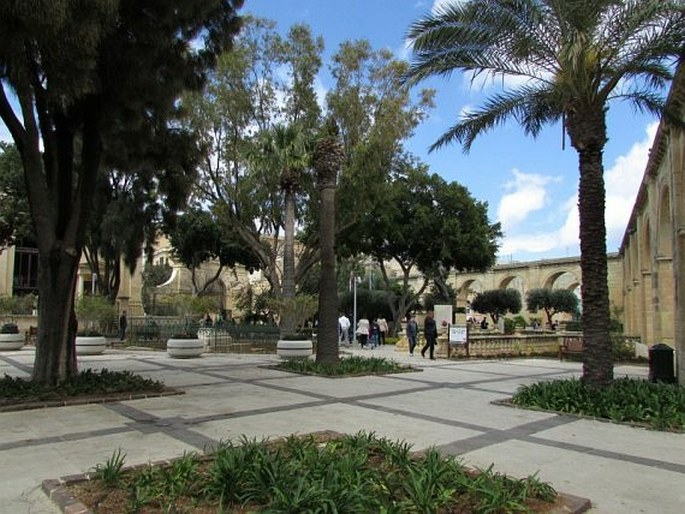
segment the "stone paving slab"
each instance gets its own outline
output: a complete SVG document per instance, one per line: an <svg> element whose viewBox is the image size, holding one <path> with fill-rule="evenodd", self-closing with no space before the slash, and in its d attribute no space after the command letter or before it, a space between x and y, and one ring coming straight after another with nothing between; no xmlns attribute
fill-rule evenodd
<svg viewBox="0 0 685 514"><path fill-rule="evenodd" d="M346 353L383 356L420 367L422 372L383 376L334 379L291 374L267 368L278 360L273 355L206 355L197 359L173 360L163 352L110 350L99 356L85 356L79 359L81 370L87 367L134 371L184 389L185 395L0 414L0 513L57 512L36 493L44 479L86 472L121 448L130 464L177 457L187 450L201 450L227 438L274 436L329 430L341 432L374 431L379 435L407 440L417 451L434 445L445 453L457 455L474 465L484 467L494 463L496 469L519 478L535 472L559 490L592 499L596 513L679 513L683 511L685 434L671 434L491 404L493 400L506 399L518 386L542 380L580 376L582 364L548 359L454 361L411 358L389 346L374 350L345 349ZM34 351L0 352L0 371L15 376L27 376L33 363ZM646 367L621 366L620 373L646 377Z"/></svg>

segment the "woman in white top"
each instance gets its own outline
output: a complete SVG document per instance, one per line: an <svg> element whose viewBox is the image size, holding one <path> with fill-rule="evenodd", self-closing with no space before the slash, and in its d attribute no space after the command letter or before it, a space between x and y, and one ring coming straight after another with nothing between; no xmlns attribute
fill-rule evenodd
<svg viewBox="0 0 685 514"><path fill-rule="evenodd" d="M358 320L356 331L356 334L359 341L361 347L364 348L368 341L369 331L370 327L369 320L363 317Z"/></svg>

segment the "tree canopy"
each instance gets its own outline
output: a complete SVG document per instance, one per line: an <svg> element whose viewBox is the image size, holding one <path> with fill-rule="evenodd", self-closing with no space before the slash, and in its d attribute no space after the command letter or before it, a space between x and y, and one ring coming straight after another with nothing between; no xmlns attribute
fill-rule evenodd
<svg viewBox="0 0 685 514"><path fill-rule="evenodd" d="M572 314L578 314L579 300L574 292L566 289L537 288L529 290L526 294L526 302L527 310L531 312L536 312L541 309L545 312L549 326L552 326L554 315L562 312Z"/></svg>
<svg viewBox="0 0 685 514"><path fill-rule="evenodd" d="M99 176L105 169L104 155L126 134L126 141L168 140L181 131L176 120L180 92L201 87L206 71L212 67L218 54L228 49L241 23L235 12L243 0L178 0L162 2L151 0L94 0L86 5L78 0L65 0L58 2L7 2L0 4L0 114L21 156L39 258L39 293L37 349L33 377L38 382L54 383L77 372L73 343L76 327L74 304L76 276Z"/></svg>
<svg viewBox="0 0 685 514"><path fill-rule="evenodd" d="M516 314L521 311L522 305L521 296L518 290L512 289L496 289L485 291L476 295L471 303L472 309L477 312L490 315L495 325L498 323L499 319L507 313Z"/></svg>

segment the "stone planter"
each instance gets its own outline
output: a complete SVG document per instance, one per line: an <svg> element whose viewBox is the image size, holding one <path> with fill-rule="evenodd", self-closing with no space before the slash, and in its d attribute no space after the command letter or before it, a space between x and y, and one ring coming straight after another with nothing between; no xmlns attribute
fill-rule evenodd
<svg viewBox="0 0 685 514"><path fill-rule="evenodd" d="M104 336L77 336L75 341L76 355L95 355L102 354L106 348L106 340Z"/></svg>
<svg viewBox="0 0 685 514"><path fill-rule="evenodd" d="M181 339L171 338L167 340L167 353L170 358L190 358L199 357L204 351L204 341L198 338L192 339Z"/></svg>
<svg viewBox="0 0 685 514"><path fill-rule="evenodd" d="M25 342L25 338L24 334L18 333L9 333L5 334L0 334L0 351L11 350L18 350L23 347Z"/></svg>
<svg viewBox="0 0 685 514"><path fill-rule="evenodd" d="M278 340L277 345L277 355L283 359L306 359L313 355L313 344L311 340Z"/></svg>

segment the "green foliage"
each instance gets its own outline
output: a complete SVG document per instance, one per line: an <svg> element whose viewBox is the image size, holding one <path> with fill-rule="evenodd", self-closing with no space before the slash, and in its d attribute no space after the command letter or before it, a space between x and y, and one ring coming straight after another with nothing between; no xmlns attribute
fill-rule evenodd
<svg viewBox="0 0 685 514"><path fill-rule="evenodd" d="M541 309L546 313L548 324L551 326L553 322L553 315L563 312L575 315L579 311L579 300L574 292L566 289L537 288L529 290L526 294L526 302L527 310L531 312L536 312Z"/></svg>
<svg viewBox="0 0 685 514"><path fill-rule="evenodd" d="M10 246L23 239L34 239L34 234L30 216L28 197L26 191L20 154L17 150L15 145L0 141L0 199L0 248Z"/></svg>
<svg viewBox="0 0 685 514"><path fill-rule="evenodd" d="M15 314L24 315L31 314L36 307L37 303L37 296L33 294L28 294L21 296L8 296L0 297L0 314Z"/></svg>
<svg viewBox="0 0 685 514"><path fill-rule="evenodd" d="M225 512L377 512L392 513L407 512L428 513L445 511L456 512L529 512L531 503L553 503L557 493L548 485L541 482L534 476L519 481L494 472L492 468L476 473L463 466L455 457L445 457L432 448L419 455L412 454L410 444L377 436L373 433L360 432L331 438L324 435L291 436L275 441L249 439L243 436L239 441L222 442L208 458L189 453L168 466L150 467L129 471L116 484L129 495L126 511L144 511L154 508L166 512L175 512L175 506L192 504L199 508L210 507Z"/></svg>
<svg viewBox="0 0 685 514"><path fill-rule="evenodd" d="M26 379L12 377L6 374L0 382L0 405L8 405L20 403L27 401L38 401L63 400L74 397L114 393L145 392L159 392L164 390L164 383L145 378L127 371L116 372L105 369L98 371L87 369L74 376L60 382L54 387L45 385Z"/></svg>
<svg viewBox="0 0 685 514"><path fill-rule="evenodd" d="M504 325L504 334L512 334L515 332L516 328L517 325L515 320L510 318L505 318L503 319Z"/></svg>
<svg viewBox="0 0 685 514"><path fill-rule="evenodd" d="M519 388L512 401L516 405L597 417L614 421L640 423L658 430L685 431L685 387L676 385L660 383L651 383L641 379L619 378L606 388L595 388L576 379L542 382Z"/></svg>
<svg viewBox="0 0 685 514"><path fill-rule="evenodd" d="M93 477L101 481L105 486L112 487L118 484L122 479L124 472L124 467L126 454L122 454L120 447L104 464L98 464L94 469Z"/></svg>
<svg viewBox="0 0 685 514"><path fill-rule="evenodd" d="M276 365L276 368L284 370L302 373L329 376L354 376L372 374L381 374L417 371L409 365L402 365L394 361L375 357L370 358L354 356L350 356L342 359L336 363L332 364L322 363L306 359L292 359L283 361Z"/></svg>
<svg viewBox="0 0 685 514"><path fill-rule="evenodd" d="M267 304L268 308L276 312L282 320L287 317L293 321L293 328L303 325L305 321L313 316L316 312L318 308L318 298L313 295L305 295L301 294L291 298L280 297L267 299ZM284 333L284 336L292 334Z"/></svg>
<svg viewBox="0 0 685 514"><path fill-rule="evenodd" d="M105 297L98 295L82 295L77 301L75 310L79 326L79 331L85 335L101 335L107 333L112 325L117 319L117 312L115 307Z"/></svg>
<svg viewBox="0 0 685 514"><path fill-rule="evenodd" d="M357 287L357 312L358 318L365 317L368 319L378 316L384 317L387 320L393 320L393 315L387 299L392 293L382 289L376 289L372 290L365 288ZM340 311L347 313L349 317L353 313L354 301L354 297L353 292L347 292L339 296Z"/></svg>
<svg viewBox="0 0 685 514"><path fill-rule="evenodd" d="M175 258L191 271L191 278L195 292L205 291L211 284L217 280L224 267L233 267L240 263L251 271L259 268L259 262L254 254L248 250L240 242L234 230L211 213L199 208L189 208L181 215L176 218L172 226L166 228ZM219 264L215 273L203 282L199 281L197 270L209 260Z"/></svg>
<svg viewBox="0 0 685 514"><path fill-rule="evenodd" d="M472 301L471 306L474 311L485 314L490 314L494 322L497 323L500 317L507 313L517 314L522 308L520 293L514 289L495 289L478 293Z"/></svg>
<svg viewBox="0 0 685 514"><path fill-rule="evenodd" d="M4 323L0 328L0 334L18 334L19 330L18 326L14 323Z"/></svg>
<svg viewBox="0 0 685 514"><path fill-rule="evenodd" d="M513 318L513 320L515 328L520 328L522 329L526 327L528 323L525 318L521 315L518 315Z"/></svg>

